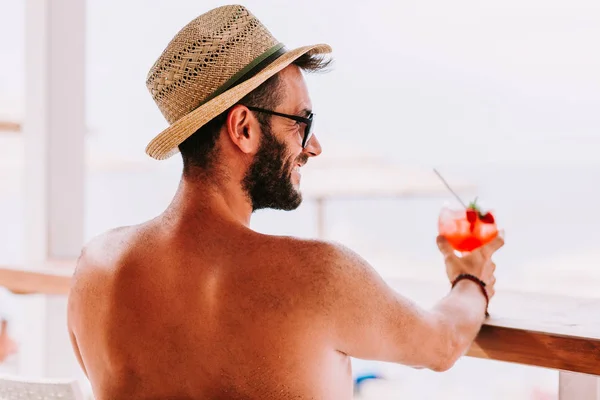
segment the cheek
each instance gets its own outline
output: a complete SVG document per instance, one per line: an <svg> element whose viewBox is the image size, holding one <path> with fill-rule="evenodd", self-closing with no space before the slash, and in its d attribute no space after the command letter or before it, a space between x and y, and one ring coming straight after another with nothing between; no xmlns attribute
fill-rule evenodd
<svg viewBox="0 0 600 400"><path fill-rule="evenodd" d="M290 155L289 159L292 165L291 164L291 168L294 168L298 163L303 164L302 159L302 152L296 152L291 155Z"/></svg>
<svg viewBox="0 0 600 400"><path fill-rule="evenodd" d="M297 143L293 142L288 142L286 148L286 157L285 157L288 162L292 164L292 168L294 167L297 162L301 159L302 155L302 148Z"/></svg>

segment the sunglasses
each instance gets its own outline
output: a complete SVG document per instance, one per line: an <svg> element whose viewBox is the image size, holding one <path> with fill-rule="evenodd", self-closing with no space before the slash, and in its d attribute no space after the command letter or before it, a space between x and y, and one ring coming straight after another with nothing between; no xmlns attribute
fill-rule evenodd
<svg viewBox="0 0 600 400"><path fill-rule="evenodd" d="M304 131L304 135L302 141L302 148L304 149L312 136L313 119L314 115L313 113L310 113L308 117L303 117L294 115L290 115L277 112L260 108L249 106L245 106L250 110L254 111L282 117L287 118L293 120L297 122L304 123L306 126Z"/></svg>

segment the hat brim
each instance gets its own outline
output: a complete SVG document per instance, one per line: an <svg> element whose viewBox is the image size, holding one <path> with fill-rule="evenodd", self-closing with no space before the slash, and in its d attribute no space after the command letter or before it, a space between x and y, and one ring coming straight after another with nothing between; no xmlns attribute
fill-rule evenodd
<svg viewBox="0 0 600 400"><path fill-rule="evenodd" d="M325 54L331 52L331 46L324 44L305 46L286 52L251 78L217 96L188 114L176 121L150 141L146 148L146 154L158 160L164 160L179 152L178 146L201 127L226 110L255 89L268 79L292 63L304 54Z"/></svg>

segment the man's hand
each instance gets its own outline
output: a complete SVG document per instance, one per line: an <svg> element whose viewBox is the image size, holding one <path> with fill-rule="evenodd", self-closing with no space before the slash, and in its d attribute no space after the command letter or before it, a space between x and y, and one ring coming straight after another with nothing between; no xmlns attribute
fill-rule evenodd
<svg viewBox="0 0 600 400"><path fill-rule="evenodd" d="M444 258L448 278L452 283L456 277L461 274L470 274L475 276L481 280L486 284L485 288L490 299L494 296L495 292L494 286L496 282L494 274L496 266L492 259L493 254L504 245L504 239L503 234L499 234L496 238L487 244L469 253L464 253L460 258L446 239L442 236L438 236L437 240L437 244Z"/></svg>

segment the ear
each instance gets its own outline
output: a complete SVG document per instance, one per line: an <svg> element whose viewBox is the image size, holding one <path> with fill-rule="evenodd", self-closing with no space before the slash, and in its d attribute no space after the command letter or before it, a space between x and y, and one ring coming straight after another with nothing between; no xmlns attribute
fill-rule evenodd
<svg viewBox="0 0 600 400"><path fill-rule="evenodd" d="M241 151L246 154L255 154L259 147L260 137L261 132L259 123L258 121L248 108L242 105L237 105L232 108L228 114L227 119L225 124L229 138L239 149Z"/></svg>

